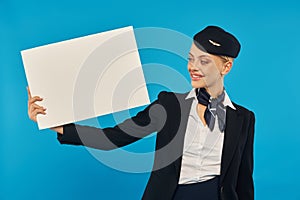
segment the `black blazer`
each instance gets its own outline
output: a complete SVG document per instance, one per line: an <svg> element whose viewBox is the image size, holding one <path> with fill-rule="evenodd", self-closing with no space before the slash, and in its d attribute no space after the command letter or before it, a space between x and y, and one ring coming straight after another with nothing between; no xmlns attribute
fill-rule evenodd
<svg viewBox="0 0 300 200"><path fill-rule="evenodd" d="M145 190L142 199L147 200L171 200L178 184L181 166L184 139L188 118L192 103L192 99L185 99L188 93L182 94L167 92L161 92L156 100L135 116L114 127L101 129L93 127L76 125L72 124L64 125L64 135L58 134L58 139L61 144L66 144L81 145L104 150L108 150L127 145L154 132L157 132L155 158L152 172ZM254 124L255 120L253 112L233 103L237 110L234 110L229 107L226 108L226 124L221 164L220 187L220 196L222 200L250 200L254 199L254 187L252 175L253 171L253 152Z"/></svg>

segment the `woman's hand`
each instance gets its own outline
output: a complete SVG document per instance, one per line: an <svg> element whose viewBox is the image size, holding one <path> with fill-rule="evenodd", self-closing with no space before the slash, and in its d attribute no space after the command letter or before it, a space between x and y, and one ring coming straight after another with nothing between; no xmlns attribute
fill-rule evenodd
<svg viewBox="0 0 300 200"><path fill-rule="evenodd" d="M28 114L29 118L35 122L37 122L37 116L38 114L42 114L45 115L46 113L46 108L42 107L35 103L38 101L42 101L43 99L42 97L36 96L32 97L30 91L29 87L27 87L28 97Z"/></svg>
<svg viewBox="0 0 300 200"><path fill-rule="evenodd" d="M27 87L28 95L28 114L29 118L35 122L37 122L37 116L38 114L42 114L45 115L46 113L46 108L43 107L36 104L36 102L44 100L43 99L42 97L36 96L32 97L30 91L29 87ZM59 126L57 127L56 127L49 128L56 132L63 134L63 126Z"/></svg>

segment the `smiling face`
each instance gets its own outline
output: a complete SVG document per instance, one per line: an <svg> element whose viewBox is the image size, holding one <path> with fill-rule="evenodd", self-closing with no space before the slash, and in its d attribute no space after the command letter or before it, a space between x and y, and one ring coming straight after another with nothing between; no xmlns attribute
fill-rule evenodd
<svg viewBox="0 0 300 200"><path fill-rule="evenodd" d="M232 60L230 59L226 61L219 56L213 55L205 52L196 47L197 46L193 43L191 47L188 60L189 60L188 65L188 70L190 74L191 80L191 84L193 88L202 88L202 87L206 88L208 92L214 93L218 93L218 90L223 90L223 82L224 77L230 70L232 66Z"/></svg>

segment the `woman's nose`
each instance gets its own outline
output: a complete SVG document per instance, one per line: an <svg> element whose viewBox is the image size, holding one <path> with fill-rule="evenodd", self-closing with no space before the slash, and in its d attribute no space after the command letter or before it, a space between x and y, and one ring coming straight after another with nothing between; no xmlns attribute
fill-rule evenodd
<svg viewBox="0 0 300 200"><path fill-rule="evenodd" d="M196 63L194 62L189 62L190 69L194 71L198 71L199 69L199 67L196 67Z"/></svg>

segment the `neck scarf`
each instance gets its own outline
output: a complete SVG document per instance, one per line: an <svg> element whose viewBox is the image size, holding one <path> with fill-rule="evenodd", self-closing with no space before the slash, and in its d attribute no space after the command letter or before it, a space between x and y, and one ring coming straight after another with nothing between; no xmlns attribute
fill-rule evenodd
<svg viewBox="0 0 300 200"><path fill-rule="evenodd" d="M212 98L205 88L199 88L201 89L196 89L196 92L198 103L203 105L207 107L205 111L204 116L206 122L208 126L211 131L214 129L215 124L216 116L218 116L218 123L220 131L223 132L225 129L226 111L225 107L223 103L225 97L225 93L223 89L223 92L216 98Z"/></svg>

